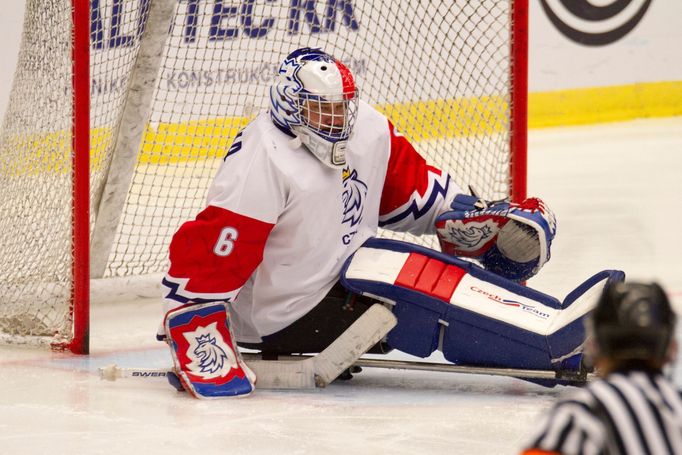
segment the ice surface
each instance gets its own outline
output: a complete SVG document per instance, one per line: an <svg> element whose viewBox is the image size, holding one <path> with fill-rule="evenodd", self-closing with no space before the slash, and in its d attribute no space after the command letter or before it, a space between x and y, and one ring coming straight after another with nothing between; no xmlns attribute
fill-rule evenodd
<svg viewBox="0 0 682 455"><path fill-rule="evenodd" d="M257 390L252 397L233 400L199 401L171 389L162 379L99 381L96 368L112 363L133 367L161 367L170 363L166 348L153 340L160 317L159 302L149 298L132 301L94 304L92 311L92 356L81 357L23 348L0 346L0 453L15 454L215 454L309 454L377 454L382 453L512 454L517 452L543 410L548 408L559 394L570 393L571 387L548 389L516 379L454 374L366 369L349 382L336 382L326 389L306 392ZM682 254L682 240L680 236L682 181L682 118L645 120L617 124L530 131L529 194L541 196L557 213L559 230L549 265L528 285L561 298L584 279L604 268L621 268L631 278L659 280L667 288L678 308L682 305L682 271L678 263ZM675 382L682 386L682 374L674 368Z"/></svg>

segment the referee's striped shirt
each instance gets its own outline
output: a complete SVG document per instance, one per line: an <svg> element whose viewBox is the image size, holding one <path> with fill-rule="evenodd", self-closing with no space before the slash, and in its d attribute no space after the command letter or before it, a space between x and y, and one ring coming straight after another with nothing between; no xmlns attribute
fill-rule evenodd
<svg viewBox="0 0 682 455"><path fill-rule="evenodd" d="M528 446L522 453L526 455L545 454L682 454L682 401L676 388L660 374L640 371L614 373L579 390L569 399L559 401L546 416Z"/></svg>

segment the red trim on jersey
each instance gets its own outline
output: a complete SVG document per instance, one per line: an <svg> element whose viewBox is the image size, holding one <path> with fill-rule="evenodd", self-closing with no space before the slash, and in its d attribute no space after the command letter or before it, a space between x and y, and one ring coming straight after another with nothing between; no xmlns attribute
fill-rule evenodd
<svg viewBox="0 0 682 455"><path fill-rule="evenodd" d="M390 133L390 156L380 206L380 215L385 215L408 202L415 191L422 197L427 190L429 181L428 176L429 171L439 175L441 171L427 164L423 157L419 154L405 137L396 130L390 120L388 124Z"/></svg>
<svg viewBox="0 0 682 455"><path fill-rule="evenodd" d="M171 265L167 274L175 278L190 279L184 289L194 293L225 293L241 288L262 261L265 243L274 225L215 206L209 206L198 215L195 220L184 223L173 237L170 247L170 259ZM230 227L237 232L236 238L226 239L232 245L228 255L215 254L214 250L224 229Z"/></svg>
<svg viewBox="0 0 682 455"><path fill-rule="evenodd" d="M444 262L416 253L410 253L398 276L394 284L413 289L438 298L444 301L449 301L462 278L466 275L466 271L456 266L443 263Z"/></svg>
<svg viewBox="0 0 682 455"><path fill-rule="evenodd" d="M335 61L336 65L341 75L343 89L344 99L350 100L354 98L356 89L354 79L352 74L350 70L340 61Z"/></svg>

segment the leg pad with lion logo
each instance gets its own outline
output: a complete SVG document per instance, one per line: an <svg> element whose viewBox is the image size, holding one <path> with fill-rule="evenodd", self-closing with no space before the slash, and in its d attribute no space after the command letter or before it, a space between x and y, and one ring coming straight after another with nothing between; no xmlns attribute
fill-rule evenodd
<svg viewBox="0 0 682 455"><path fill-rule="evenodd" d="M198 398L213 398L249 395L254 390L255 376L242 360L231 332L228 312L225 304L220 301L203 304L186 305L169 311L165 316L164 326L174 363L174 370L183 386L189 393Z"/></svg>

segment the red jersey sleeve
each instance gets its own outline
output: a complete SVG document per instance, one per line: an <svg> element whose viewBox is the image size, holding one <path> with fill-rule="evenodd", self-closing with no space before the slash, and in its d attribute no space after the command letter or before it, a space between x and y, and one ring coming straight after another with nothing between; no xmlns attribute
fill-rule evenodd
<svg viewBox="0 0 682 455"><path fill-rule="evenodd" d="M265 243L274 225L215 206L208 206L192 221L184 223L176 233L171 242L169 252L171 265L163 283L170 290L166 298L183 303L217 300L231 301L262 261Z"/></svg>
<svg viewBox="0 0 682 455"><path fill-rule="evenodd" d="M459 190L447 174L433 166L428 165L426 161L403 135L399 133L389 120L390 146L390 153L387 171L381 198L379 223L380 227L417 234L432 233L435 219L442 211L446 201L450 200L455 196L447 193Z"/></svg>

